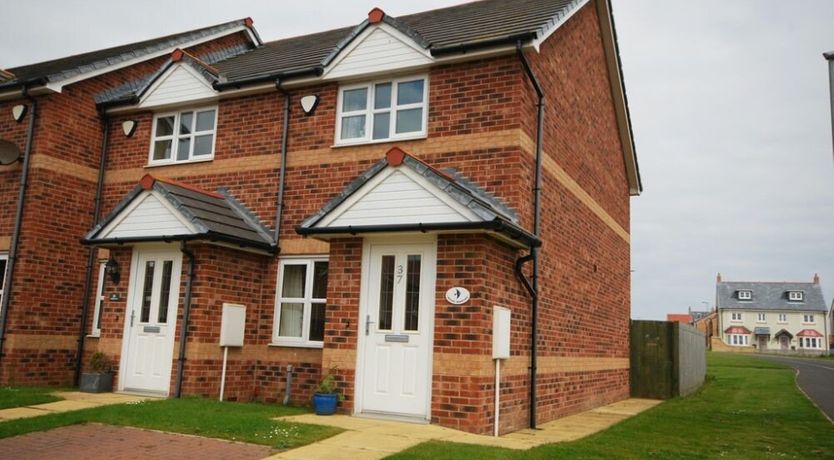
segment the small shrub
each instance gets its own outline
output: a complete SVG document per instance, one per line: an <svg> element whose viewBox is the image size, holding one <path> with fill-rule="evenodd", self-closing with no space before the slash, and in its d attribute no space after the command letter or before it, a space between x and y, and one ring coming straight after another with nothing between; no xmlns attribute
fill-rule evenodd
<svg viewBox="0 0 834 460"><path fill-rule="evenodd" d="M110 360L103 352L97 352L92 355L90 362L90 368L92 372L101 373L107 373L111 372L112 368L112 364Z"/></svg>

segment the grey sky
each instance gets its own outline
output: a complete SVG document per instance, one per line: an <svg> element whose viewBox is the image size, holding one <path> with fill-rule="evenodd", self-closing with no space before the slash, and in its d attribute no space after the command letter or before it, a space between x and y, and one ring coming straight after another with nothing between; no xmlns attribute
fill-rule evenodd
<svg viewBox="0 0 834 460"><path fill-rule="evenodd" d="M796 2L769 0L706 0L700 1L614 0L615 15L645 194L632 200L633 317L662 319L665 313L703 307L702 300L714 304L714 276L719 270L726 280L810 280L816 271L821 275L827 302L834 296L834 183L828 103L827 68L820 52L834 48L834 2L823 0ZM359 23L374 5L395 16L463 2L454 0L394 1L390 0L279 2L229 0L116 2L96 0L61 2L0 0L0 67L6 68L251 16L264 41Z"/></svg>

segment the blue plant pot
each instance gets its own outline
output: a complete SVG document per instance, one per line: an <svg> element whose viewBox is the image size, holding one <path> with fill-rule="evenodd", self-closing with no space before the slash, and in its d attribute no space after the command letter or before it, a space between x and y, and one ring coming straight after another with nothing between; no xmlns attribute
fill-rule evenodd
<svg viewBox="0 0 834 460"><path fill-rule="evenodd" d="M315 393L312 400L314 411L317 415L331 415L335 413L338 402L338 398L337 394L327 394Z"/></svg>

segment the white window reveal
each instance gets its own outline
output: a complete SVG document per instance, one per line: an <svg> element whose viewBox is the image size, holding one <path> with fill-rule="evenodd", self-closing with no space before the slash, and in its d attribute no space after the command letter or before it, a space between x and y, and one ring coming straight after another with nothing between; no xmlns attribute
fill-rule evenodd
<svg viewBox="0 0 834 460"><path fill-rule="evenodd" d="M749 345L749 335L733 334L728 334L728 343L734 346L745 346Z"/></svg>
<svg viewBox="0 0 834 460"><path fill-rule="evenodd" d="M306 258L304 259L284 259L280 263L273 337L273 343L277 345L309 347L323 347L328 271L329 264L326 258Z"/></svg>
<svg viewBox="0 0 834 460"><path fill-rule="evenodd" d="M815 318L813 314L806 314L804 315L803 316L803 322L806 323L815 323Z"/></svg>
<svg viewBox="0 0 834 460"><path fill-rule="evenodd" d="M2 302L4 290L4 286L6 273L6 269L8 261L8 254L0 254L0 305L2 305Z"/></svg>
<svg viewBox="0 0 834 460"><path fill-rule="evenodd" d="M731 321L742 321L742 313L740 312L735 312L731 313Z"/></svg>
<svg viewBox="0 0 834 460"><path fill-rule="evenodd" d="M788 300L794 302L802 302L804 297L802 291L789 291L788 296Z"/></svg>
<svg viewBox="0 0 834 460"><path fill-rule="evenodd" d="M752 298L752 291L750 290L739 290L738 293L738 299L741 300L751 300Z"/></svg>
<svg viewBox="0 0 834 460"><path fill-rule="evenodd" d="M214 154L217 108L205 108L171 113L157 114L154 119L149 165L156 165L211 160Z"/></svg>
<svg viewBox="0 0 834 460"><path fill-rule="evenodd" d="M92 327L91 331L91 335L97 337L101 335L102 308L104 303L104 287L106 267L106 263L100 263L99 266L98 282L96 291L95 304Z"/></svg>
<svg viewBox="0 0 834 460"><path fill-rule="evenodd" d="M787 315L783 313L780 313L778 317L779 324L780 323L786 323L787 321Z"/></svg>
<svg viewBox="0 0 834 460"><path fill-rule="evenodd" d="M757 316L757 322L765 322L766 320L766 314L764 313L758 313Z"/></svg>
<svg viewBox="0 0 834 460"><path fill-rule="evenodd" d="M428 86L426 77L411 77L343 87L339 91L336 136L336 144L353 144L380 141L424 137L427 132L427 108Z"/></svg>

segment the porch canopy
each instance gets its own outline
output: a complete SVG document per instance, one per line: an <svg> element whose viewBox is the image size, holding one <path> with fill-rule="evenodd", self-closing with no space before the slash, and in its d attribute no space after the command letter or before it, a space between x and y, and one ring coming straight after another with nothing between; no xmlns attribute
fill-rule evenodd
<svg viewBox="0 0 834 460"><path fill-rule="evenodd" d="M754 335L763 335L768 336L770 335L770 331L769 327L755 327L754 330Z"/></svg>
<svg viewBox="0 0 834 460"><path fill-rule="evenodd" d="M790 339L793 339L793 335L788 331L785 329L781 329L781 330L777 332L774 336L776 338L778 338L782 336L786 336Z"/></svg>
<svg viewBox="0 0 834 460"><path fill-rule="evenodd" d="M326 240L331 238L374 233L415 232L459 233L472 232L486 233L517 248L537 247L542 243L537 237L520 226L517 214L505 204L452 169L440 171L394 147L379 161L349 184L344 190L296 228L297 233Z"/></svg>
<svg viewBox="0 0 834 460"><path fill-rule="evenodd" d="M261 224L258 218L222 188L215 192L210 192L182 183L154 177L148 174L143 177L140 182L115 208L112 212L88 233L82 240L84 244L100 246L114 246L144 242L201 241L213 244L265 253L273 253L275 247L271 231Z"/></svg>

